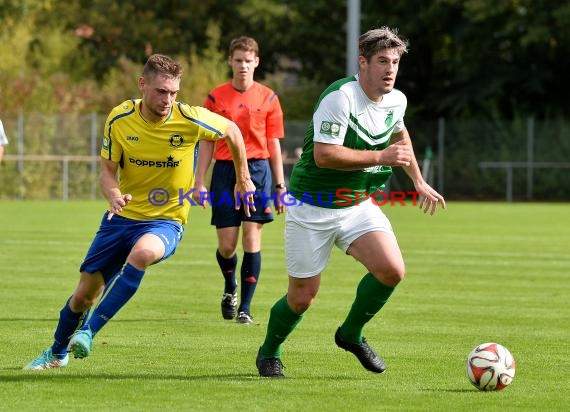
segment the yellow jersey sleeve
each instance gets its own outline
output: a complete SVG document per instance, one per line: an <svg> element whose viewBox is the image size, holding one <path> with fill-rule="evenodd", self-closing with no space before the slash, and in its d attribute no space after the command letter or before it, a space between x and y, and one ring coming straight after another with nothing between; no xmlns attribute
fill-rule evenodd
<svg viewBox="0 0 570 412"><path fill-rule="evenodd" d="M197 106L190 106L186 104L180 104L180 108L181 114L200 127L199 130L198 140L218 140L225 134L229 122L228 119L203 107Z"/></svg>

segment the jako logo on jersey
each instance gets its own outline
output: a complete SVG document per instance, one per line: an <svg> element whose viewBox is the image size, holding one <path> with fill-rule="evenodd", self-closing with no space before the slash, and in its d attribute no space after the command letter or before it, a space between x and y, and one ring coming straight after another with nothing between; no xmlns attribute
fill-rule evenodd
<svg viewBox="0 0 570 412"><path fill-rule="evenodd" d="M169 156L166 161L147 160L143 160L131 158L129 158L129 162L138 166L148 167L165 168L172 168L180 166L180 161L175 161L172 156Z"/></svg>
<svg viewBox="0 0 570 412"><path fill-rule="evenodd" d="M139 141L139 137L137 136L127 136L127 141Z"/></svg>
<svg viewBox="0 0 570 412"><path fill-rule="evenodd" d="M181 146L184 142L184 140L183 136L176 134L171 136L169 142L171 147L177 147Z"/></svg>

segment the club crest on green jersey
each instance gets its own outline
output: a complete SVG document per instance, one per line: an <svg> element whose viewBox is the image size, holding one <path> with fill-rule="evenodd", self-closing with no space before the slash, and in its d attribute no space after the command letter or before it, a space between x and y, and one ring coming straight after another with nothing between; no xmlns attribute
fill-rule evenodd
<svg viewBox="0 0 570 412"><path fill-rule="evenodd" d="M323 121L321 122L320 133L323 134L327 134L333 136L338 136L340 131L340 124L338 123L333 122L329 121Z"/></svg>
<svg viewBox="0 0 570 412"><path fill-rule="evenodd" d="M393 120L394 111L393 110L389 110L386 116L385 123L386 126L388 127L392 124Z"/></svg>

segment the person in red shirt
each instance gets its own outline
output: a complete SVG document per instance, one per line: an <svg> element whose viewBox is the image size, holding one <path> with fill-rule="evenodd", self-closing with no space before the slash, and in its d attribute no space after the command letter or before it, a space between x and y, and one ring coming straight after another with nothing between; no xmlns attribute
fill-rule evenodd
<svg viewBox="0 0 570 412"><path fill-rule="evenodd" d="M206 99L204 107L235 122L244 136L250 174L256 188L255 199L255 209L249 217L244 214L243 206L238 210L228 195L233 193L236 180L231 153L225 142L204 142L200 145L195 178L195 198L203 207L209 202L212 207L211 225L216 226L218 242L216 257L225 282L221 305L223 319L235 319L238 323L253 324L250 307L261 270L261 242L263 225L274 220L271 205L272 201L278 214L285 212L282 198L286 191L280 143L280 139L284 137L284 127L283 114L278 97L272 89L254 80L254 73L260 62L258 45L254 38L242 36L231 40L228 61L233 73L231 80L212 89ZM236 252L242 221L243 225L242 238L243 256L240 276L241 284L240 304L237 308L237 289L236 270L238 263ZM205 185L205 178L213 156L215 160L209 193ZM199 192L208 192L208 198L200 197Z"/></svg>

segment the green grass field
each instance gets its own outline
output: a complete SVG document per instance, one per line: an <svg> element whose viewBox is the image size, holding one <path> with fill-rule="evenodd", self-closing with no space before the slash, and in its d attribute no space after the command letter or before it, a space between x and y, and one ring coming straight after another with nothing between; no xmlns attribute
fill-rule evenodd
<svg viewBox="0 0 570 412"><path fill-rule="evenodd" d="M78 267L97 228L104 206L104 202L1 202L0 211L0 410L27 411L86 410L183 411L378 411L561 411L570 409L569 367L570 317L570 204L449 203L447 210L430 218L411 206L386 207L407 263L407 276L383 311L365 329L368 340L385 359L389 370L380 376L365 371L353 356L335 346L333 334L347 312L364 271L357 263L336 250L323 276L320 295L283 348L286 380L260 379L253 361L264 335L271 304L285 292L287 282L282 243L283 217L265 228L262 273L252 308L255 324L250 327L222 320L218 309L223 285L215 261L215 232L209 225L210 210L193 209L183 242L174 257L150 269L134 299L96 337L93 354L86 360L72 360L66 369L33 372L20 369L50 344L60 309L77 284ZM465 375L465 358L473 346L493 340L509 348L518 363L514 382L502 392L484 393L472 388Z"/></svg>

